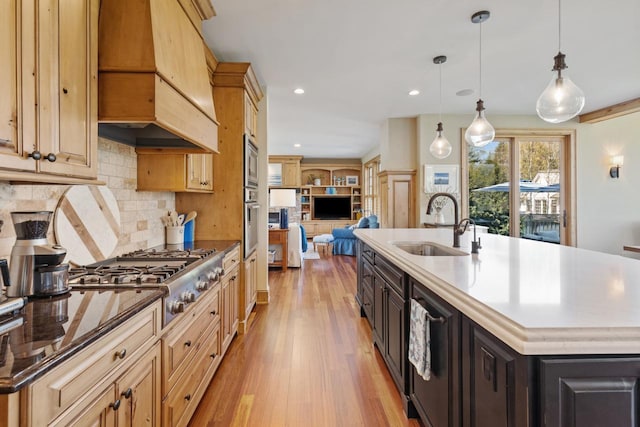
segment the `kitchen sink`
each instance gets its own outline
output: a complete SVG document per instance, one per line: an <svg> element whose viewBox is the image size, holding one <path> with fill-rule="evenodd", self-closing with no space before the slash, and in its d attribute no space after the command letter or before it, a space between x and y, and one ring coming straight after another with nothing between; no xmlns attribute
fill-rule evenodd
<svg viewBox="0 0 640 427"><path fill-rule="evenodd" d="M464 256L469 255L468 253L432 242L426 241L406 241L402 242L389 242L394 246L410 254L424 256Z"/></svg>

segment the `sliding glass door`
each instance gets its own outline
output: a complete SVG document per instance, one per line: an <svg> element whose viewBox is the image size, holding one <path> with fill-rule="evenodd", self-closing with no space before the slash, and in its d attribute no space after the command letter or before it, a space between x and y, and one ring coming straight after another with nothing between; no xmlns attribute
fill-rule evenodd
<svg viewBox="0 0 640 427"><path fill-rule="evenodd" d="M497 133L495 140L486 146L480 148L467 146L463 153L463 178L466 177L464 208L477 225L487 227L489 233L506 235L557 244L574 244L572 215L573 157L573 132L510 131Z"/></svg>

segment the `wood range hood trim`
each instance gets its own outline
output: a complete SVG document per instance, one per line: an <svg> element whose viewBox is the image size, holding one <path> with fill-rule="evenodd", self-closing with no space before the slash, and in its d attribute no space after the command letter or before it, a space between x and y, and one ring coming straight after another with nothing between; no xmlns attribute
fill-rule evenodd
<svg viewBox="0 0 640 427"><path fill-rule="evenodd" d="M101 0L99 23L99 34L98 121L102 124L115 124L119 127L137 129L139 135L146 124L152 124L151 128L160 128L176 136L175 141L186 141L206 151L218 152L218 122L216 118L205 52L206 46L201 36L177 0ZM171 146L170 138L158 146Z"/></svg>

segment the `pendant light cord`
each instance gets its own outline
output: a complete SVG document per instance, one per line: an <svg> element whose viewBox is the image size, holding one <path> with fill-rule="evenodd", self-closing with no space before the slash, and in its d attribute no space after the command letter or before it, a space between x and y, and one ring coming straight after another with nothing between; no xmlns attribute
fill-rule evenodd
<svg viewBox="0 0 640 427"><path fill-rule="evenodd" d="M439 122L443 121L442 120L441 118L442 112L442 70L441 72L442 63L440 63L439 66Z"/></svg>
<svg viewBox="0 0 640 427"><path fill-rule="evenodd" d="M479 36L480 34L479 41L479 99L482 99L482 22L480 22L479 25Z"/></svg>
<svg viewBox="0 0 640 427"><path fill-rule="evenodd" d="M558 0L558 52L561 52L561 0Z"/></svg>

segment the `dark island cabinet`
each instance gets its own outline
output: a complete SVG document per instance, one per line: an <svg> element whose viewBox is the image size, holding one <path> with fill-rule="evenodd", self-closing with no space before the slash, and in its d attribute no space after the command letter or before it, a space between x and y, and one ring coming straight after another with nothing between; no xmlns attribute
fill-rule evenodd
<svg viewBox="0 0 640 427"><path fill-rule="evenodd" d="M385 306L385 299L386 287L383 278L378 273L374 271L372 289L373 287L373 314L372 318L373 340L380 350L383 351L385 342L384 328L385 314L384 310Z"/></svg>
<svg viewBox="0 0 640 427"><path fill-rule="evenodd" d="M532 402L527 392L529 381L529 372L530 358L519 354L469 319L463 316L462 333L463 425L478 427L500 427L533 426L534 415L530 407Z"/></svg>
<svg viewBox="0 0 640 427"><path fill-rule="evenodd" d="M635 427L640 426L640 357L613 357L603 358L587 357L585 358L540 358L540 393L542 420L541 425L545 427L598 427L602 426Z"/></svg>
<svg viewBox="0 0 640 427"><path fill-rule="evenodd" d="M359 242L358 257L358 283L356 298L361 308L361 315L366 316L372 328L373 341L380 352L398 389L402 394L405 401L408 392L406 371L408 362L406 353L408 346L407 342L408 306L406 295L405 273L362 242Z"/></svg>
<svg viewBox="0 0 640 427"><path fill-rule="evenodd" d="M460 425L460 399L461 395L460 376L460 314L456 309L412 278L409 277L410 297L420 303L434 320L430 322L430 331L431 377L427 382L417 372L414 366L409 364L409 379L410 401L408 415L415 416L414 410L428 427L452 427Z"/></svg>
<svg viewBox="0 0 640 427"><path fill-rule="evenodd" d="M361 315L365 315L369 322L371 327L373 327L374 290L373 284L374 278L373 265L366 261L362 265L361 272L362 270L362 306Z"/></svg>
<svg viewBox="0 0 640 427"><path fill-rule="evenodd" d="M408 362L406 350L408 349L404 342L406 334L407 314L407 304L405 299L390 287L386 287L385 300L385 305L386 319L384 337L385 335L384 356L385 360L391 374L400 390L404 392L406 387L405 372Z"/></svg>
<svg viewBox="0 0 640 427"><path fill-rule="evenodd" d="M373 342L379 350L400 393L407 416L420 418L426 427L640 427L640 355L524 355L520 354L434 292L430 282L419 282L360 240L358 252L358 282L356 299L372 328ZM408 360L410 299L416 299L430 314L430 346L432 373L428 382L419 376Z"/></svg>

